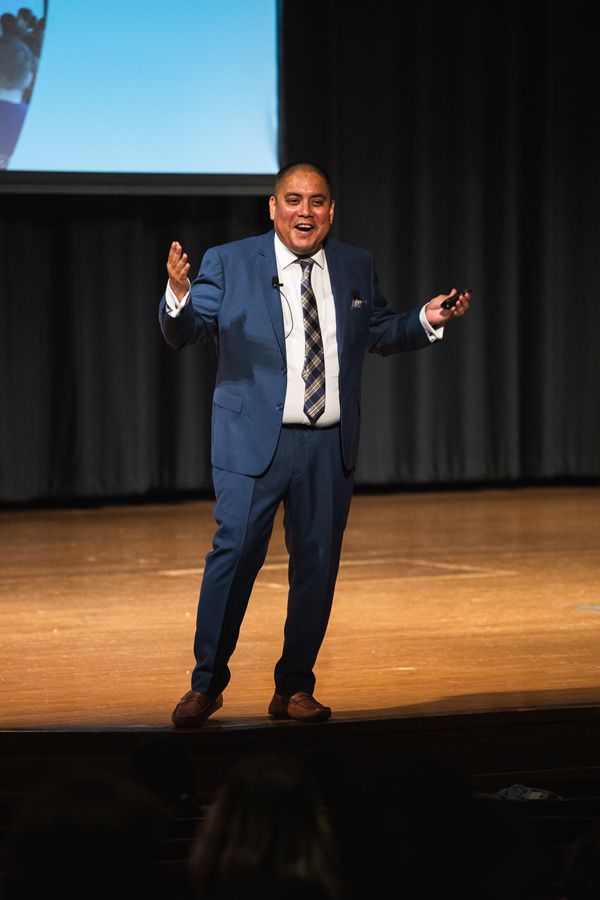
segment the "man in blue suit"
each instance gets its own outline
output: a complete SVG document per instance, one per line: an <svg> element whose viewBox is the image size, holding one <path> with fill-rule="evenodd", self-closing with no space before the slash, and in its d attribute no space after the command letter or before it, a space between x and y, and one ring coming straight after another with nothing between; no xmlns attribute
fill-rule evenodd
<svg viewBox="0 0 600 900"><path fill-rule="evenodd" d="M275 668L275 693L267 712L274 717L323 722L332 712L314 698L313 669L328 623L351 496L360 430L360 395L363 360L366 351L387 355L419 349L441 338L444 324L468 309L469 294L439 295L420 310L397 314L388 307L379 287L372 256L367 252L327 238L335 210L328 173L310 162L288 165L279 172L269 209L275 232L214 248L205 253L197 279L189 286L187 255L176 241L171 247L168 263L169 284L160 306L160 320L165 339L175 348L213 338L218 352L217 381L213 397L212 458L217 528L212 551L207 555L198 608L192 688L180 701L171 717L175 726L198 726L223 705L222 693L230 678L228 666L255 579L264 561L277 508L283 502L286 545L290 554L288 606L282 655ZM449 311L440 305L449 295L455 301Z"/></svg>

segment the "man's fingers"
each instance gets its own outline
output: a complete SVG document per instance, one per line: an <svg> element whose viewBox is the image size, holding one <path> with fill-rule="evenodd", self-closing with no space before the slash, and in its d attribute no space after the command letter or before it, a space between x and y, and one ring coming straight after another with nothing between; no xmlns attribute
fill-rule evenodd
<svg viewBox="0 0 600 900"><path fill-rule="evenodd" d="M172 263L171 267L173 271L179 273L189 270L189 263L187 263L187 255L183 253L183 256L173 264Z"/></svg>
<svg viewBox="0 0 600 900"><path fill-rule="evenodd" d="M460 299L457 299L456 307L458 314L462 315L469 307L469 293L460 293Z"/></svg>
<svg viewBox="0 0 600 900"><path fill-rule="evenodd" d="M425 308L425 314L428 321L433 327L438 328L443 326L449 322L452 318L462 316L469 307L469 299L470 295L468 289L464 292L453 289L450 294L441 294L429 301ZM442 305L446 303L450 304L448 306Z"/></svg>
<svg viewBox="0 0 600 900"><path fill-rule="evenodd" d="M170 249L167 264L167 268L170 279L179 283L185 283L187 279L187 273L191 265L187 262L187 254L183 253L181 245L177 242L173 242Z"/></svg>
<svg viewBox="0 0 600 900"><path fill-rule="evenodd" d="M183 253L182 246L175 240L171 245L169 252L167 263L167 269L171 288L180 302L190 289L189 281L187 275L190 265L187 261L187 254Z"/></svg>
<svg viewBox="0 0 600 900"><path fill-rule="evenodd" d="M176 242L173 242L170 248L168 258L168 265L172 265L174 266L181 256L182 249L181 245Z"/></svg>
<svg viewBox="0 0 600 900"><path fill-rule="evenodd" d="M460 300L453 306L451 311L454 316L460 316L464 314L469 307L469 303L467 299L466 300L466 295L462 295Z"/></svg>
<svg viewBox="0 0 600 900"><path fill-rule="evenodd" d="M182 247L176 241L171 245L168 257L168 262L167 264L173 267L180 261L182 253Z"/></svg>
<svg viewBox="0 0 600 900"><path fill-rule="evenodd" d="M452 305L448 308L451 313L455 315L462 315L469 307L470 294L467 292L459 292L455 289L453 289L450 295L446 295L445 300L450 300Z"/></svg>

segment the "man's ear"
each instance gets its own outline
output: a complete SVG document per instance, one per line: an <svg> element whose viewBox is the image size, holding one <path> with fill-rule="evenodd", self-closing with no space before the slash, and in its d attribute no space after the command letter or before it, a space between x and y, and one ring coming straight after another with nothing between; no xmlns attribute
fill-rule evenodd
<svg viewBox="0 0 600 900"><path fill-rule="evenodd" d="M331 201L330 210L330 225L332 224L334 216L334 212L335 202L334 200Z"/></svg>
<svg viewBox="0 0 600 900"><path fill-rule="evenodd" d="M276 200L275 196L271 196L269 200L270 218L272 220L274 220L275 214Z"/></svg>

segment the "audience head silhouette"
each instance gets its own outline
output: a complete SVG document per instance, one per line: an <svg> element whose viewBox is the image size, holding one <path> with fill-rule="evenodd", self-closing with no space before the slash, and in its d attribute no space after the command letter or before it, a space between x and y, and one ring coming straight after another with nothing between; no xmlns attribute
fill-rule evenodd
<svg viewBox="0 0 600 900"><path fill-rule="evenodd" d="M16 824L8 871L6 897L16 900L108 900L146 900L150 893L158 844L162 836L162 816L151 797L138 786L113 776L82 775L49 782L31 797Z"/></svg>
<svg viewBox="0 0 600 900"><path fill-rule="evenodd" d="M192 857L192 876L199 896L208 900L300 900L336 900L342 896L342 883L336 842L312 780L303 767L292 759L271 756L250 758L237 765L229 774L207 819Z"/></svg>

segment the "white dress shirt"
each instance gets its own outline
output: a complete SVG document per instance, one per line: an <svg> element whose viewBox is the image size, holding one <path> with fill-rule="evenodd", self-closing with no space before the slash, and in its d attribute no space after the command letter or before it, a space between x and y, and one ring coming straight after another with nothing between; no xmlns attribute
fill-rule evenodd
<svg viewBox="0 0 600 900"><path fill-rule="evenodd" d="M282 306L286 352L287 386L283 418L283 424L311 424L304 412L304 381L301 374L304 365L305 339L301 293L301 267L297 256L285 246L275 233L275 251L279 282L283 285L279 289ZM317 421L316 427L328 427L340 421L339 370L335 307L325 252L321 249L310 257L315 261L311 273L311 283L317 306L324 351L325 371L325 410ZM167 311L170 316L176 317L189 299L189 292L179 302L168 282L165 296ZM443 338L443 327L434 329L427 320L424 306L420 312L420 321L432 343Z"/></svg>
<svg viewBox="0 0 600 900"><path fill-rule="evenodd" d="M287 387L283 418L283 424L312 424L304 412L305 384L301 374L304 366L305 348L305 334L301 296L301 280L302 270L298 257L282 243L275 234L275 250L279 281L283 286L279 288L282 305L286 351ZM315 424L319 427L327 427L340 421L339 378L339 366L335 307L325 252L321 249L310 256L314 261L311 273L311 284L317 307L324 352L325 374L325 409Z"/></svg>

